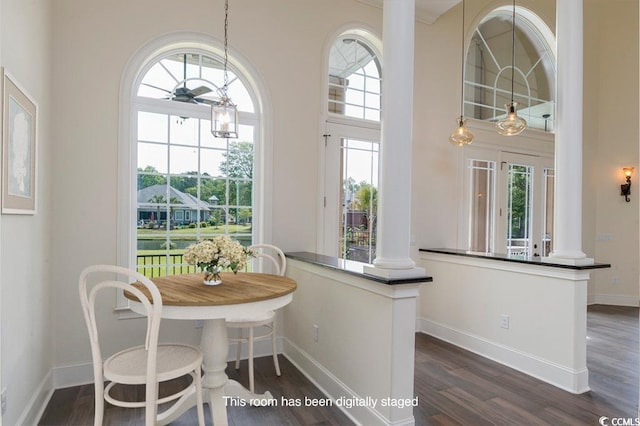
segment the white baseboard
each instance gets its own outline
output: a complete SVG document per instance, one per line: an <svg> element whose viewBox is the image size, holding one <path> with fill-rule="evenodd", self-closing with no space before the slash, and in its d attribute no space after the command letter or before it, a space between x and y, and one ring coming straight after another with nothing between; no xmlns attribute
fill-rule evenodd
<svg viewBox="0 0 640 426"><path fill-rule="evenodd" d="M287 339L283 339L283 355L317 387L329 398L334 401L342 397L346 399L356 398L360 400L365 398L358 394L351 389L316 360L311 355L294 344ZM357 425L411 426L415 426L415 420L413 416L400 421L392 422L372 407L367 406L347 408L336 405Z"/></svg>
<svg viewBox="0 0 640 426"><path fill-rule="evenodd" d="M615 294L605 294L601 293L599 294L595 294L589 298L589 304L598 304L618 306L623 306L636 307L640 306L640 299L636 296L625 295Z"/></svg>
<svg viewBox="0 0 640 426"><path fill-rule="evenodd" d="M420 319L419 331L455 345L519 371L572 393L577 394L583 393L589 390L588 381L588 370L573 370L567 367L549 361L528 353L486 339L480 336L473 335L468 333L428 319Z"/></svg>
<svg viewBox="0 0 640 426"><path fill-rule="evenodd" d="M29 401L16 423L18 425L36 425L42 416L54 391L53 376L50 371L44 378L34 392L32 397Z"/></svg>
<svg viewBox="0 0 640 426"><path fill-rule="evenodd" d="M59 389L89 384L94 382L93 373L93 366L92 362L56 367L52 369L53 381L54 389Z"/></svg>

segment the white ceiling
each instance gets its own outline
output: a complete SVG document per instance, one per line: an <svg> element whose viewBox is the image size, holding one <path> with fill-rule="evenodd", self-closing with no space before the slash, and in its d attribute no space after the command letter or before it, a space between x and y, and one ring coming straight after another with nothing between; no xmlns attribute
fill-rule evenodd
<svg viewBox="0 0 640 426"><path fill-rule="evenodd" d="M429 24L433 23L443 14L462 0L415 0L416 6L415 16L417 20ZM382 8L383 0L357 0L363 3L369 4L377 7Z"/></svg>

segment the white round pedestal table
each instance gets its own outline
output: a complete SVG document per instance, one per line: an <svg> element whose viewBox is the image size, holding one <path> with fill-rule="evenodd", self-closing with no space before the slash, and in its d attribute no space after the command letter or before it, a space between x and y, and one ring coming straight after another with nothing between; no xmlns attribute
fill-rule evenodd
<svg viewBox="0 0 640 426"><path fill-rule="evenodd" d="M287 277L269 274L257 273L221 273L223 283L215 286L208 286L203 283L203 274L188 274L167 276L152 279L160 291L163 302L162 318L205 321L201 341L201 349L203 353L203 381L204 399L209 405L215 426L227 426L226 398L230 397L243 399L248 402L273 398L269 392L262 394L252 394L238 382L228 379L226 372L229 345L225 318L256 314L261 312L278 309L291 302L293 293L297 286L295 281ZM160 419L160 424L168 424L197 403L193 392L183 403L175 406ZM133 311L143 313L142 304L131 300L130 306Z"/></svg>

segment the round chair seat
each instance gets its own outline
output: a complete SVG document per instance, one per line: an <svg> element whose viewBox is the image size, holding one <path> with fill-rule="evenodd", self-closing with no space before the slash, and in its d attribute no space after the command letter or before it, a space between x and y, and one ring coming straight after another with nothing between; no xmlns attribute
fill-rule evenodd
<svg viewBox="0 0 640 426"><path fill-rule="evenodd" d="M202 363L202 354L198 348L184 344L158 344L157 349L157 380L160 382L183 376L198 368ZM147 375L147 352L144 346L137 346L117 353L108 358L104 363L104 375L107 380L123 384L145 384Z"/></svg>

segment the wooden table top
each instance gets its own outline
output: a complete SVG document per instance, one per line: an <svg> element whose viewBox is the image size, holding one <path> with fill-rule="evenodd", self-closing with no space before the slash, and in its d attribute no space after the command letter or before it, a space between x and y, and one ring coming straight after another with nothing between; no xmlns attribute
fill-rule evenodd
<svg viewBox="0 0 640 426"><path fill-rule="evenodd" d="M239 272L235 274L231 272L222 272L222 284L214 286L208 286L203 283L204 273L198 273L166 276L152 279L161 293L163 305L168 306L205 306L228 305L254 302L276 298L289 294L296 290L297 286L296 282L290 278L272 274ZM141 284L136 283L135 285L149 297L148 293ZM135 297L125 292L125 296L135 301Z"/></svg>

